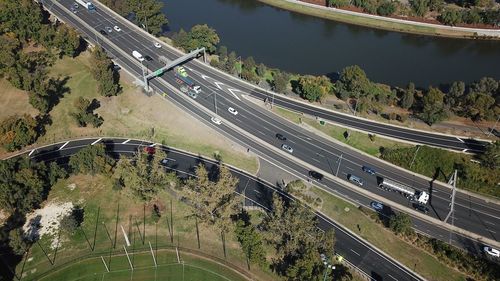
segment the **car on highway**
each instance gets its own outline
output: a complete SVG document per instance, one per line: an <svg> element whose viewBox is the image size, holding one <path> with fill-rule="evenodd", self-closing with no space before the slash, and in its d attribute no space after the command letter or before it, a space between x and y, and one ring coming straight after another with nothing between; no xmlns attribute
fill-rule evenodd
<svg viewBox="0 0 500 281"><path fill-rule="evenodd" d="M363 182L362 178L356 176L351 174L350 175L349 173L348 178L350 181L355 183L361 186L363 186L364 182Z"/></svg>
<svg viewBox="0 0 500 281"><path fill-rule="evenodd" d="M312 170L310 171L309 172L309 176L318 181L321 181L323 178L324 177L323 174L320 173Z"/></svg>
<svg viewBox="0 0 500 281"><path fill-rule="evenodd" d="M379 202L374 201L370 203L371 207L375 210L378 211L382 211L384 207L383 204Z"/></svg>
<svg viewBox="0 0 500 281"><path fill-rule="evenodd" d="M110 27L105 27L105 29L108 33L112 33L112 28Z"/></svg>
<svg viewBox="0 0 500 281"><path fill-rule="evenodd" d="M239 112L232 107L229 107L228 110L231 114L235 115L239 114L237 113Z"/></svg>
<svg viewBox="0 0 500 281"><path fill-rule="evenodd" d="M161 160L161 164L165 165L168 164L169 160L170 159L166 158Z"/></svg>
<svg viewBox="0 0 500 281"><path fill-rule="evenodd" d="M99 29L99 33L105 36L107 35L106 31L105 31L101 29L100 31Z"/></svg>
<svg viewBox="0 0 500 281"><path fill-rule="evenodd" d="M161 44L157 42L154 42L154 46L157 48L161 48Z"/></svg>
<svg viewBox="0 0 500 281"><path fill-rule="evenodd" d="M197 94L195 92L191 91L188 90L187 94L189 94L187 95L194 99L198 98L197 97Z"/></svg>
<svg viewBox="0 0 500 281"><path fill-rule="evenodd" d="M374 169L370 167L366 166L362 166L362 170L367 173L371 175L375 175L376 173Z"/></svg>
<svg viewBox="0 0 500 281"><path fill-rule="evenodd" d="M74 3L73 6L74 9L78 9L79 8L79 4L78 3Z"/></svg>
<svg viewBox="0 0 500 281"><path fill-rule="evenodd" d="M151 61L154 59L148 55L145 55L144 57L146 61Z"/></svg>
<svg viewBox="0 0 500 281"><path fill-rule="evenodd" d="M115 25L114 28L117 32L120 32L121 30L121 28Z"/></svg>
<svg viewBox="0 0 500 281"><path fill-rule="evenodd" d="M282 144L281 148L286 151L290 153L293 153L293 148L286 144Z"/></svg>
<svg viewBox="0 0 500 281"><path fill-rule="evenodd" d="M422 212L426 214L429 212L429 208L423 205L416 203L414 203L412 204L415 210Z"/></svg>
<svg viewBox="0 0 500 281"><path fill-rule="evenodd" d="M276 138L282 141L286 141L288 139L286 137L279 133L277 133L276 136Z"/></svg>
<svg viewBox="0 0 500 281"><path fill-rule="evenodd" d="M75 6L71 6L70 9L75 15L77 13L77 9L75 8L73 7Z"/></svg>
<svg viewBox="0 0 500 281"><path fill-rule="evenodd" d="M219 125L221 125L221 120L219 118L215 117L211 117L211 121L216 124Z"/></svg>
<svg viewBox="0 0 500 281"><path fill-rule="evenodd" d="M148 154L150 155L155 154L156 150L155 147L151 146L147 146L145 147L144 147L143 151Z"/></svg>
<svg viewBox="0 0 500 281"><path fill-rule="evenodd" d="M484 250L485 253L494 257L500 257L500 251L497 249L493 248L489 246L484 246L483 250Z"/></svg>

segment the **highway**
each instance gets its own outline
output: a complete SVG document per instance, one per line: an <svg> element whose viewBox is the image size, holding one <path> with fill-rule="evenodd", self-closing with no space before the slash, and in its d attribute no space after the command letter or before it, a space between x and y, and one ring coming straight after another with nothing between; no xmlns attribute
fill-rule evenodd
<svg viewBox="0 0 500 281"><path fill-rule="evenodd" d="M249 101L243 96L252 95L262 99L262 94L258 88L249 89L247 84L223 74L197 61L191 61L185 65L188 69L190 76L204 89L196 100L175 93L168 84L177 85L171 72L166 73L159 79L150 80L151 86L158 91L167 94L166 98L205 122L209 122L211 115L207 111L216 111L223 119L222 125L209 124L224 135L256 153L263 158L284 167L303 177L307 177L308 171L301 163L306 163L332 175L338 174L339 178L346 180L347 175L353 174L362 177L365 182L363 188L377 195L382 196L398 204L411 207L411 203L403 197L377 188L377 177L366 174L361 171L362 164L375 168L378 177L390 178L429 192L431 196L430 205L432 218L444 219L449 210L449 201L450 189L439 184L433 183L381 161L317 136L273 114ZM146 64L150 72L162 66L157 59L161 55L173 60L180 54L164 45L160 50L153 46L153 39L131 27L124 19L108 14L105 9L97 4L97 13L89 13L80 7L78 14L71 14L69 8L73 2L69 0L61 0L62 7L50 1L45 1L45 6L63 20L77 28L86 39L103 46L118 64L137 77L141 76L140 63L131 57L132 50L136 50L154 59ZM499 205L458 192L456 200L456 205L453 220L455 225L496 241L500 232ZM438 230L422 220L414 219L415 226L419 231L460 246L477 253L477 246L471 247L460 235L450 234L443 229ZM347 187L325 178L321 185L363 205L368 205L373 200ZM275 138L275 133L281 133L288 138L287 143L294 148L293 154L287 156L285 152L277 152L283 143ZM119 32L114 31L104 37L98 31L118 24L123 31ZM226 111L229 106L238 110L239 114L235 116ZM235 126L250 134L253 138L235 129ZM255 137L267 144L255 142ZM275 96L275 104L280 99ZM235 125L228 124L225 119ZM193 102L200 106L194 106Z"/></svg>
<svg viewBox="0 0 500 281"><path fill-rule="evenodd" d="M340 227L334 222L323 216L317 214L319 225L322 230L334 229L337 241L335 251L374 280L423 280L409 270L395 262L389 257L373 248L368 244ZM61 165L66 164L70 156L92 143L103 143L106 147L106 151L113 157L117 159L122 155L131 156L137 151L146 146L152 145L152 143L135 140L113 138L115 139L84 139L71 141L67 143L63 142L36 149L30 156L33 160L46 162L55 161ZM245 196L245 206L257 206L269 210L272 194L279 191L266 182L242 171L230 169L234 176L238 177L239 181L236 192ZM195 167L201 162L210 170L215 163L210 160L204 159L195 154L191 154L170 148L161 145L161 149L165 151L169 160L166 166L168 170L176 172L178 176L184 178L194 176Z"/></svg>

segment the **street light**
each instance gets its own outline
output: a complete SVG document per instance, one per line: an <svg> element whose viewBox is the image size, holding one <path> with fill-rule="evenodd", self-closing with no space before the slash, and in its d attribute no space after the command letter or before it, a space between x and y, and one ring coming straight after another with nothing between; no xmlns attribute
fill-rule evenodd
<svg viewBox="0 0 500 281"><path fill-rule="evenodd" d="M238 76L241 80L241 73L242 69L241 56L238 56L237 58L239 61Z"/></svg>

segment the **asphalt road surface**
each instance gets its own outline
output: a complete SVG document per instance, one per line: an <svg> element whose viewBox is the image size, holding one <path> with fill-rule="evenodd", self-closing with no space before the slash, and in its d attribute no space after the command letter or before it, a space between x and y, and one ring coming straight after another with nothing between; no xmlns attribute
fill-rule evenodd
<svg viewBox="0 0 500 281"><path fill-rule="evenodd" d="M449 211L451 189L437 183L433 183L370 157L317 136L277 116L245 99L245 95L257 95L257 89L249 90L247 85L224 75L196 61L185 64L191 78L204 89L195 100L175 93L168 84L178 86L171 71L166 73L161 77L151 80L150 84L156 91L167 94L167 98L202 121L207 122L216 114L226 120L279 150L284 142L275 138L276 133L281 133L287 137L286 143L294 149L292 157L288 157L256 142L224 122L220 125L209 124L226 136L257 153L260 157L278 164L305 177L309 173L296 159L305 162L342 179L346 179L351 174L361 177L365 182L363 188L399 204L411 207L411 202L395 193L388 192L378 188L377 182L382 178L389 178L427 192L431 194L429 215L442 220ZM76 14L71 14L69 8L74 2L69 0L60 1L64 8L45 0L45 6L63 20L77 28L86 39L103 46L120 66L139 77L142 73L140 63L131 56L132 51L136 50L151 57L153 61L145 61L148 73L163 66L158 60L159 55L172 59L176 58L180 55L164 45L160 49L153 47L154 40L130 26L121 18L115 18L98 5L96 13L89 13L81 7ZM499 205L457 192L455 211L452 217L454 225L497 241L500 227ZM415 223L415 227L420 231L432 236L465 248L473 252L479 251L476 246L472 247L461 238L444 230L438 231L423 221ZM324 187L349 197L362 204L369 205L370 199L328 180L323 180ZM123 31L109 33L102 35L99 31L118 24ZM378 172L375 177L360 171L363 164L372 167ZM235 108L239 113L235 115L228 112L229 107ZM202 108L194 106L192 102L198 103Z"/></svg>

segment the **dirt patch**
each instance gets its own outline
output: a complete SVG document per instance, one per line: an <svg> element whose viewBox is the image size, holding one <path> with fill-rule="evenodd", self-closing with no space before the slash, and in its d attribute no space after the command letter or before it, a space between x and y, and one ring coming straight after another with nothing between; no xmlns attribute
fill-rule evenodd
<svg viewBox="0 0 500 281"><path fill-rule="evenodd" d="M54 202L50 202L42 208L35 211L27 215L25 224L23 228L27 239L34 241L39 239L46 235L52 238L50 245L52 249L56 249L59 243L58 232L59 232L60 222L63 217L71 212L73 205L71 202L60 203Z"/></svg>

